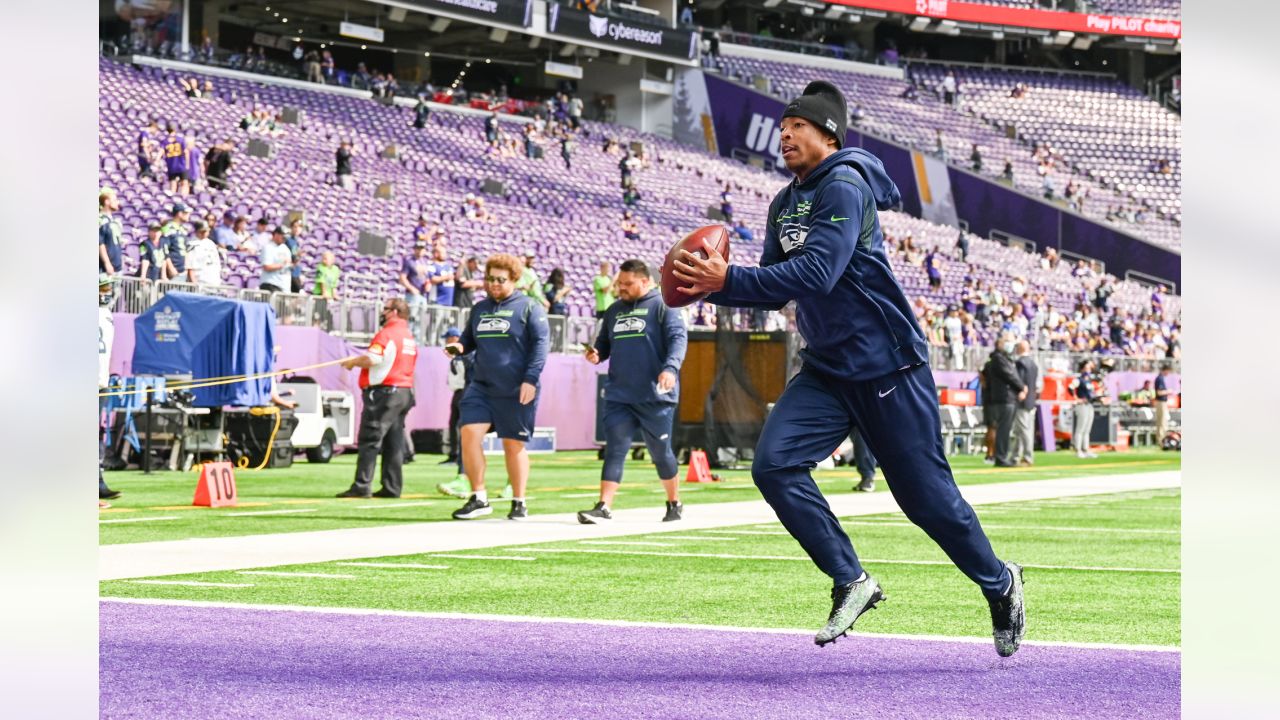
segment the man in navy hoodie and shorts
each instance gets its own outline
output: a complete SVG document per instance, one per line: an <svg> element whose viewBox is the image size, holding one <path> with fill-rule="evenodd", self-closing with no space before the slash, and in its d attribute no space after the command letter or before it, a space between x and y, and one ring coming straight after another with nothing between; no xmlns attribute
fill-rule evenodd
<svg viewBox="0 0 1280 720"><path fill-rule="evenodd" d="M488 258L485 268L486 298L474 306L459 342L447 344L444 351L451 357L474 352L473 376L459 403L459 420L464 470L471 484L472 493L465 505L452 513L453 519L468 520L492 514L485 486L486 461L483 450L483 437L492 427L502 442L508 477L513 493L508 520L524 520L527 516L525 491L529 473L529 462L526 446L533 433L539 390L539 380L549 349L548 322L542 304L514 288L524 269L523 263L512 255L496 254Z"/></svg>
<svg viewBox="0 0 1280 720"><path fill-rule="evenodd" d="M704 260L684 251L675 272L691 295L711 293L706 301L720 305L778 310L795 300L798 329L806 341L801 371L791 380L766 421L759 440L752 469L754 481L785 527L834 583L831 613L814 641L822 646L847 633L859 616L885 597L876 580L864 572L850 541L810 474L856 427L879 460L891 492L908 518L928 534L988 598L997 653L1007 657L1017 650L1025 628L1021 568L997 558L970 505L960 495L944 453L935 385L928 365L927 342L891 269L876 212L897 205L901 196L878 158L858 148L842 148L846 133L847 106L837 87L817 80L786 107L780 124L782 160L795 177L771 202L760 268L730 266L717 254Z"/></svg>
<svg viewBox="0 0 1280 720"><path fill-rule="evenodd" d="M594 345L583 349L586 360L594 365L609 359L608 382L605 389L604 423L606 442L601 479L600 501L591 509L578 513L579 523L600 524L612 519L611 504L621 482L626 457L636 430L640 429L667 496L664 522L681 520L682 508L678 495L678 466L672 449L671 436L678 399L678 378L687 348L687 331L679 312L667 308L653 285L650 270L642 260L632 259L623 262L614 284L618 298L604 313L601 329Z"/></svg>

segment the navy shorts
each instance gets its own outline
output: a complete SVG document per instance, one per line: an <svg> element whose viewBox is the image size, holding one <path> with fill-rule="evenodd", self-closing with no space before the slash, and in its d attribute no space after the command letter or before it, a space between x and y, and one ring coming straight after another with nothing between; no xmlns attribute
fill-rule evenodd
<svg viewBox="0 0 1280 720"><path fill-rule="evenodd" d="M476 390L474 385L470 385L464 392L459 405L459 424L463 426L474 424L489 424L500 438L528 442L533 433L537 405L541 390L528 405L521 405L517 396L505 397L489 397Z"/></svg>

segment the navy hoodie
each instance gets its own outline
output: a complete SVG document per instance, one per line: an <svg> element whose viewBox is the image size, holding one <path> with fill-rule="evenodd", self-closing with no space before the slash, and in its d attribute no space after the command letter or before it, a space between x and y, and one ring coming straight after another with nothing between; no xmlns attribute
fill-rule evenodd
<svg viewBox="0 0 1280 720"><path fill-rule="evenodd" d="M853 380L873 379L927 361L927 343L907 299L891 270L876 211L890 208L900 202L900 194L878 158L859 148L846 148L827 157L802 183L797 178L778 193L770 207L760 268L730 266L723 289L707 298L713 304L780 310L788 301L795 300L798 329L808 345L800 354L808 366L833 376Z"/></svg>
<svg viewBox="0 0 1280 720"><path fill-rule="evenodd" d="M466 354L475 351L471 385L486 397L518 397L521 382L539 386L539 378L545 364L549 348L549 329L544 308L520 291L516 291L500 302L487 297L474 306L460 340Z"/></svg>
<svg viewBox="0 0 1280 720"><path fill-rule="evenodd" d="M649 402L677 403L679 396L678 376L687 350L687 331L678 311L666 308L657 290L653 289L634 302L616 301L606 310L595 346L601 360L610 359L605 397L610 402L629 404ZM657 387L657 378L664 369L677 376L677 384L669 393L659 393Z"/></svg>

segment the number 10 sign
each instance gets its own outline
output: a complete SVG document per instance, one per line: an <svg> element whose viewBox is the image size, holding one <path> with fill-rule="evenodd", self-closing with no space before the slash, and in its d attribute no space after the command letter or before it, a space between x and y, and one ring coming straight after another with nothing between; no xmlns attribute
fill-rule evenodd
<svg viewBox="0 0 1280 720"><path fill-rule="evenodd" d="M235 506L237 502L237 494L233 467L230 462L203 463L193 502L194 506L216 507Z"/></svg>

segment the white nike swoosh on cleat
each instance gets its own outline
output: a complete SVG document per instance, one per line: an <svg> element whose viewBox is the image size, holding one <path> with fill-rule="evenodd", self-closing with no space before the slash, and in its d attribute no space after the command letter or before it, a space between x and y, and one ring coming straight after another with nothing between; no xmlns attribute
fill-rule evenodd
<svg viewBox="0 0 1280 720"><path fill-rule="evenodd" d="M895 390L896 390L897 386L896 385L888 391L878 393L879 398L884 398Z"/></svg>

